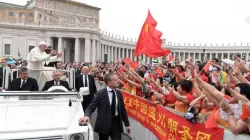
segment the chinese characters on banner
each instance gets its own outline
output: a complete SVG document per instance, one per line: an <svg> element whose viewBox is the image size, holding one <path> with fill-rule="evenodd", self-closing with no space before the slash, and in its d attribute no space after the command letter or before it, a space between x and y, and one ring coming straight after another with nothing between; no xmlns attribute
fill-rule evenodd
<svg viewBox="0 0 250 140"><path fill-rule="evenodd" d="M224 130L221 128L215 128L209 129L205 128L204 124L194 123L192 123L184 119L184 117L180 116L169 111L163 107L158 105L156 105L144 99L128 93L124 92L122 92L126 109L129 116L138 121L152 132L157 136L159 140L216 140L223 140Z"/></svg>

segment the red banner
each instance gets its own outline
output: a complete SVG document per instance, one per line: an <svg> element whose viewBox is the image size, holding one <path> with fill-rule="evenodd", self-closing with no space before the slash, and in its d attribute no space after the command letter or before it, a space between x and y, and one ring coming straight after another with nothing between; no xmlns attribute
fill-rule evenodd
<svg viewBox="0 0 250 140"><path fill-rule="evenodd" d="M219 128L210 128L212 129L205 128L204 124L196 123L192 123L188 121L182 116L176 114L170 111L159 105L156 105L144 99L128 93L124 92L122 92L126 109L129 116L138 121L152 132L161 140L216 140L223 140L224 130L225 129Z"/></svg>

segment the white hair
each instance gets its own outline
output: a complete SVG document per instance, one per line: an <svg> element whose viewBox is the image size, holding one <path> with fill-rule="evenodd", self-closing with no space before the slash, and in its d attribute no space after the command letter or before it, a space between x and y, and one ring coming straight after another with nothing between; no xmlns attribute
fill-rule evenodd
<svg viewBox="0 0 250 140"><path fill-rule="evenodd" d="M56 71L53 71L52 75L54 76L55 73L60 73L60 71L58 70L54 70Z"/></svg>

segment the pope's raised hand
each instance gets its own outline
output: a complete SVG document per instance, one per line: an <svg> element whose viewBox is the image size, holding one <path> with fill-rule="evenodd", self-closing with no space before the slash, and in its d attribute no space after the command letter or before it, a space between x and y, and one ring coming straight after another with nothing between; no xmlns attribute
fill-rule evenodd
<svg viewBox="0 0 250 140"><path fill-rule="evenodd" d="M54 56L56 53L56 51L55 50L51 50L50 55L50 56Z"/></svg>
<svg viewBox="0 0 250 140"><path fill-rule="evenodd" d="M63 54L62 53L58 53L57 56L58 58L62 57Z"/></svg>

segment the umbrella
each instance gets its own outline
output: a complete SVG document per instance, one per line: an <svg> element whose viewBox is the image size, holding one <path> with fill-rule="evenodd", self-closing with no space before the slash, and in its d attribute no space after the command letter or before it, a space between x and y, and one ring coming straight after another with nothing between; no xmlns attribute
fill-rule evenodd
<svg viewBox="0 0 250 140"><path fill-rule="evenodd" d="M10 58L6 58L2 57L1 59L0 57L0 62L2 59L6 59L8 65L9 64L15 64L16 62L16 61Z"/></svg>

